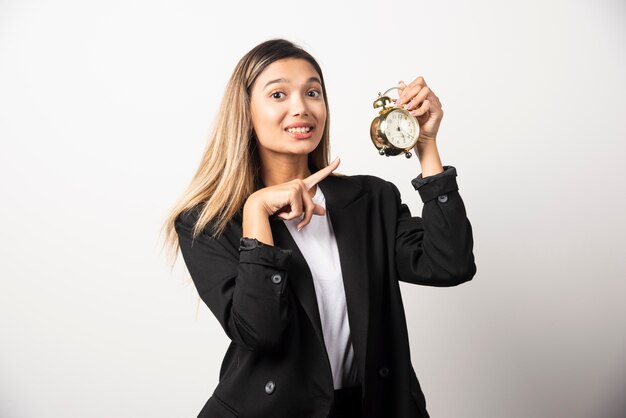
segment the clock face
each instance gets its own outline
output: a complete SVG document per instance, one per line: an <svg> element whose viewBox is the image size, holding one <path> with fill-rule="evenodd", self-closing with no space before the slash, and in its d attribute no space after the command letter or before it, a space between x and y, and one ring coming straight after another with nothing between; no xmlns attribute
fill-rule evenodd
<svg viewBox="0 0 626 418"><path fill-rule="evenodd" d="M385 124L383 131L389 142L396 147L404 149L414 144L418 135L419 127L417 120L405 111L400 109L395 109L389 113L385 119Z"/></svg>

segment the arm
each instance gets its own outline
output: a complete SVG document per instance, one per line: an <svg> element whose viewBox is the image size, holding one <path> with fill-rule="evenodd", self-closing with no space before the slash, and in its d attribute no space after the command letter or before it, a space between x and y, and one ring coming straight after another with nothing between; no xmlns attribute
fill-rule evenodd
<svg viewBox="0 0 626 418"><path fill-rule="evenodd" d="M221 324L227 335L233 342L249 350L271 350L278 342L288 322L290 314L286 289L287 269L292 250L284 250L274 246L263 244L258 248L246 249L241 244L237 253L225 242L226 231L216 240L204 231L192 241L192 229L197 218L190 213L182 214L176 219L175 225L183 258L200 296Z"/></svg>
<svg viewBox="0 0 626 418"><path fill-rule="evenodd" d="M267 212L255 205L251 199L248 200L244 206L242 226L242 231L243 237L250 238L255 238L263 243L274 246L272 233Z"/></svg>
<svg viewBox="0 0 626 418"><path fill-rule="evenodd" d="M473 238L471 225L466 216L465 208L458 190L456 169L451 166L444 166L444 172L423 178L421 174L411 182L424 203L422 217L412 217L408 206L401 202L400 190L392 183L398 209L396 233L396 267L401 281L432 286L454 286L472 279L476 272L473 251Z"/></svg>

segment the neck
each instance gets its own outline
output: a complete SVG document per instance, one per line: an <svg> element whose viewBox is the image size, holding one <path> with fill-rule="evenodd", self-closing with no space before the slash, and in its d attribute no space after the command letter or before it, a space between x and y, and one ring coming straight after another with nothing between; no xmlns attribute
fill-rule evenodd
<svg viewBox="0 0 626 418"><path fill-rule="evenodd" d="M271 152L260 152L261 165L260 172L261 179L266 188L268 187L288 182L297 179L303 179L311 175L308 165L308 155L297 155L279 154ZM313 186L309 191L310 196L314 196L317 186Z"/></svg>

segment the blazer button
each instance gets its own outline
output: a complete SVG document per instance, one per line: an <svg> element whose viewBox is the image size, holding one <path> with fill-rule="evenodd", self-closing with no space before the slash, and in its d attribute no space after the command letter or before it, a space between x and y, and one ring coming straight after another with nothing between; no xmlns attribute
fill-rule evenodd
<svg viewBox="0 0 626 418"><path fill-rule="evenodd" d="M270 380L266 383L265 387L265 391L268 395L273 393L275 389L275 383L271 380Z"/></svg>
<svg viewBox="0 0 626 418"><path fill-rule="evenodd" d="M387 367L381 367L379 370L379 376L383 378L386 378L388 376L390 371L389 370Z"/></svg>
<svg viewBox="0 0 626 418"><path fill-rule="evenodd" d="M443 203L447 202L448 198L447 194L443 194L439 196L438 197L439 202Z"/></svg>
<svg viewBox="0 0 626 418"><path fill-rule="evenodd" d="M280 284L282 280L282 278L280 274L276 273L271 276L271 278L272 282L276 284Z"/></svg>

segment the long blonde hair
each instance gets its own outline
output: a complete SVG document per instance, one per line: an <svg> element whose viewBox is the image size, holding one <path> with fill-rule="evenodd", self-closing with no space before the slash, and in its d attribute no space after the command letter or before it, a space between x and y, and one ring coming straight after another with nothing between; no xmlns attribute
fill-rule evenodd
<svg viewBox="0 0 626 418"><path fill-rule="evenodd" d="M165 234L164 245L168 251L168 257L174 264L179 250L178 238L174 226L175 219L182 213L200 205L198 220L193 229L193 238L201 234L208 223L212 223L211 235L220 236L231 219L242 207L248 197L256 190L260 180L260 159L257 147L257 139L251 122L250 103L250 95L254 82L264 69L277 60L289 58L301 58L307 60L319 74L320 78L327 116L320 143L308 156L309 169L313 172L325 167L329 164L329 125L330 117L327 93L321 68L315 59L305 50L291 42L283 39L271 39L256 46L241 58L227 84L217 117L198 167L190 183L169 213L161 229Z"/></svg>

